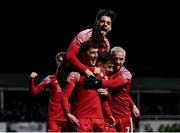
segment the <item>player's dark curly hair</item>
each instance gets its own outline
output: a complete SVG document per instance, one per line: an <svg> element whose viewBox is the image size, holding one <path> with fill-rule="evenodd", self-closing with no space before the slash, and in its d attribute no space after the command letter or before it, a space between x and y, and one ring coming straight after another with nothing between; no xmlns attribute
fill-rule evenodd
<svg viewBox="0 0 180 133"><path fill-rule="evenodd" d="M84 42L83 43L80 48L78 54L81 53L88 51L90 48L98 48L99 45L95 42L90 40Z"/></svg>
<svg viewBox="0 0 180 133"><path fill-rule="evenodd" d="M103 51L104 52L99 52L98 55L98 61L99 61L103 64L107 63L108 61L112 61L110 62L114 61L112 59L112 57L109 52Z"/></svg>
<svg viewBox="0 0 180 133"><path fill-rule="evenodd" d="M99 19L103 16L107 16L111 18L112 22L113 23L114 23L117 17L117 16L116 12L109 8L106 9L100 8L98 12L97 13L96 17L96 21L101 20Z"/></svg>

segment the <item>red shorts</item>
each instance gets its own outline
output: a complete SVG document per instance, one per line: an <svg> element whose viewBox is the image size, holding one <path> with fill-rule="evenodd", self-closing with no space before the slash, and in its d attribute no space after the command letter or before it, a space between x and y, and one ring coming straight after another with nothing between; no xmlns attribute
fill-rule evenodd
<svg viewBox="0 0 180 133"><path fill-rule="evenodd" d="M116 130L115 126L111 127L110 126L110 125L107 119L105 119L105 122L106 132L116 132Z"/></svg>
<svg viewBox="0 0 180 133"><path fill-rule="evenodd" d="M80 124L80 126L76 128L76 131L79 132L104 132L106 131L105 126L105 124L104 119L98 119L90 118L87 118L83 119L78 119Z"/></svg>
<svg viewBox="0 0 180 133"><path fill-rule="evenodd" d="M133 127L132 118L130 117L126 117L128 118L115 118L116 122L116 128L117 132L124 132L128 133L131 132L132 133L133 131Z"/></svg>
<svg viewBox="0 0 180 133"><path fill-rule="evenodd" d="M67 132L68 131L67 122L66 121L62 121L50 120L49 122L48 120L47 127L47 131L50 132Z"/></svg>

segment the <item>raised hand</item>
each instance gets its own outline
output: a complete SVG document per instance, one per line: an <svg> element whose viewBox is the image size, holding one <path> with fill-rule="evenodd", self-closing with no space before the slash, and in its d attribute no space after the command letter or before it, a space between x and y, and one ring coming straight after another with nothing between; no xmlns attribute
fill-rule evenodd
<svg viewBox="0 0 180 133"><path fill-rule="evenodd" d="M38 76L39 75L35 72L33 72L30 74L30 78L34 79L34 78Z"/></svg>
<svg viewBox="0 0 180 133"><path fill-rule="evenodd" d="M93 73L94 72L92 72L88 69L87 68L85 72L88 77L90 76L94 76L95 77Z"/></svg>

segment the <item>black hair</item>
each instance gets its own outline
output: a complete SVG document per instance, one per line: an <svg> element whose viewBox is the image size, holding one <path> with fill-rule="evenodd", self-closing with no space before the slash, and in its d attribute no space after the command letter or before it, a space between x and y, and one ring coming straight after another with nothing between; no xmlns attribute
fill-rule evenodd
<svg viewBox="0 0 180 133"><path fill-rule="evenodd" d="M95 42L90 40L83 42L80 48L78 53L81 54L82 52L86 52L87 51L91 48L98 48L99 45Z"/></svg>
<svg viewBox="0 0 180 133"><path fill-rule="evenodd" d="M109 8L106 9L100 8L97 13L96 17L96 21L101 20L99 19L103 16L107 16L111 18L112 23L114 23L117 17L117 16L116 12Z"/></svg>
<svg viewBox="0 0 180 133"><path fill-rule="evenodd" d="M109 60L112 60L112 58L109 52L103 51L105 52L99 52L98 55L98 62L99 60L102 64L106 64Z"/></svg>

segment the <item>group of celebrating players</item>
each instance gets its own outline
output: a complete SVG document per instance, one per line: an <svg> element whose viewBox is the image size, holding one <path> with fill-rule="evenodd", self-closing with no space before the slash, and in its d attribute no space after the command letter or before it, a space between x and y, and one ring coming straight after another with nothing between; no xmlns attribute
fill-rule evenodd
<svg viewBox="0 0 180 133"><path fill-rule="evenodd" d="M130 96L132 74L126 69L124 65L126 58L126 52L122 47L116 46L110 49L110 44L106 36L112 29L112 25L116 18L116 13L110 9L100 9L97 13L94 25L92 29L86 29L78 33L71 42L66 52L61 52L57 53L55 58L57 67L55 74L47 76L36 86L33 79L39 75L35 72L31 72L30 77L29 90L35 95L48 88L49 90L48 116L47 123L47 131L50 132L133 132L132 113L136 118L140 117L140 111L134 103Z"/></svg>

